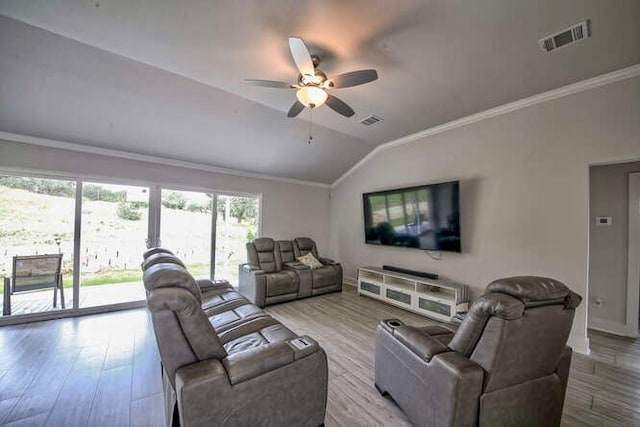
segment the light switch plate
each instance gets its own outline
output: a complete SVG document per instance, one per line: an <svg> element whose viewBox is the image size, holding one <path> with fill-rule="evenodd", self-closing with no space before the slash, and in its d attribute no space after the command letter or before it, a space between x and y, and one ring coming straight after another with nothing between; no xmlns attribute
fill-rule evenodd
<svg viewBox="0 0 640 427"><path fill-rule="evenodd" d="M610 216L596 216L596 226L611 226L612 224L612 217Z"/></svg>

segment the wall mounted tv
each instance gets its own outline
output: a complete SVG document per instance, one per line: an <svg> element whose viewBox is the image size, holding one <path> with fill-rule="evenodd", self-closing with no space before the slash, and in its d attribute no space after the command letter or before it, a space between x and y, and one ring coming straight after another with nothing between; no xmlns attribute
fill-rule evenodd
<svg viewBox="0 0 640 427"><path fill-rule="evenodd" d="M363 194L365 237L366 243L371 244L416 248L426 250L461 252L460 212L459 197L459 181L448 182L384 191Z"/></svg>

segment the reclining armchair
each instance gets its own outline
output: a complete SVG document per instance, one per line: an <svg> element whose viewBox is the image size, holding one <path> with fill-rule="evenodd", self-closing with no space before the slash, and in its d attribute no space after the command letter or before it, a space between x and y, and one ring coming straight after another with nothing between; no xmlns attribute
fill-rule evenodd
<svg viewBox="0 0 640 427"><path fill-rule="evenodd" d="M375 386L383 394L389 394L416 426L560 426L572 352L566 344L572 325L575 309L581 303L581 297L556 280L539 277L527 276L502 279L492 282L487 288L487 292L474 303L462 323L422 327L407 326L398 320L387 320L380 323L376 333L375 368Z"/></svg>

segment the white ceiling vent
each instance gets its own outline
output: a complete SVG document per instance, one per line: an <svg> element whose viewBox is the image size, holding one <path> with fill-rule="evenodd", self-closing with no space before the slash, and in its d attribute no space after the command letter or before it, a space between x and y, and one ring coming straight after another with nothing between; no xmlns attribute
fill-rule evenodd
<svg viewBox="0 0 640 427"><path fill-rule="evenodd" d="M544 52L549 52L582 40L590 36L589 19L582 22L562 31L539 40L539 45Z"/></svg>
<svg viewBox="0 0 640 427"><path fill-rule="evenodd" d="M373 115L370 116L365 118L360 121L363 125L368 126L368 127L373 126L383 121L383 119L377 116Z"/></svg>

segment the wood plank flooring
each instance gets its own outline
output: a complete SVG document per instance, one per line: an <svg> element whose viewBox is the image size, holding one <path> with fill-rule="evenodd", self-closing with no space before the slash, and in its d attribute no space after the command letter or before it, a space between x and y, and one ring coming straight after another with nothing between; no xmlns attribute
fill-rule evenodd
<svg viewBox="0 0 640 427"><path fill-rule="evenodd" d="M163 426L163 405L159 357L146 311L139 309L123 312L27 324L0 328L0 426ZM347 286L343 292L268 307L267 311L299 334L307 334L317 339L327 352L329 363L329 390L326 426L409 426L405 416L390 399L381 397L373 387L374 331L379 319L396 317L410 324L424 325L432 322L425 318L367 298L357 296L354 288ZM640 426L640 341L591 332L592 357L574 354L563 421L564 426Z"/></svg>

